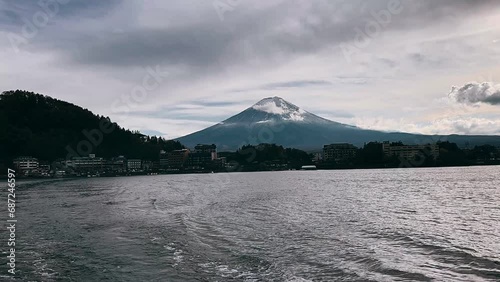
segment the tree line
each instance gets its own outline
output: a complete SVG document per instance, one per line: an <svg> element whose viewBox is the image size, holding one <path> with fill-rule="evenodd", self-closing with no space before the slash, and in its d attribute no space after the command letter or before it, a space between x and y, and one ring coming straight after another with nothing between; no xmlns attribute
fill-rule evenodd
<svg viewBox="0 0 500 282"><path fill-rule="evenodd" d="M0 124L1 128L0 141L0 163L5 166L10 164L13 158L20 156L31 156L50 162L64 158L68 155L67 146L75 148L79 142L88 138L83 134L83 130L91 130L97 128L102 120L110 121L109 117L94 114L88 110L67 102L62 101L46 96L26 91L16 90L3 92L0 96ZM148 136L122 128L115 123L113 131L104 135L101 143L93 148L92 153L102 157L109 158L125 154L128 158L139 158L149 160L157 159L160 150L170 151L185 148L181 143L171 140L166 140L162 137Z"/></svg>

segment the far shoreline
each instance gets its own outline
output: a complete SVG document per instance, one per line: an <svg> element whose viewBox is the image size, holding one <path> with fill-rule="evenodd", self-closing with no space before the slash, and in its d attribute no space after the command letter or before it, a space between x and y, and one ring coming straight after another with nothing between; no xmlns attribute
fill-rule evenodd
<svg viewBox="0 0 500 282"><path fill-rule="evenodd" d="M115 178L145 176L175 175L204 175L208 174L239 173L268 172L293 172L302 171L313 172L317 171L321 172L328 171L343 171L366 170L393 170L416 169L425 169L448 168L457 168L480 167L489 167L500 166L500 164L478 164L476 165L467 165L445 166L440 166L426 167L422 166L408 167L384 167L362 168L338 168L326 169L322 168L311 170L298 169L278 170L265 170L243 171L215 171L199 172L201 171L189 172L161 173L161 172L149 174L138 174L105 176L94 176L90 177L78 176L56 177L16 177L16 183L24 184L34 181L45 180L48 182L52 181L84 179L105 178ZM7 177L7 175L0 175L0 177Z"/></svg>

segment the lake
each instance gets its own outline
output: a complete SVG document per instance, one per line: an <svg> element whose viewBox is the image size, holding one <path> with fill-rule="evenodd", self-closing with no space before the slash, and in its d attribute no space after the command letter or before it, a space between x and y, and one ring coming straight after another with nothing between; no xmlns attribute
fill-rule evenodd
<svg viewBox="0 0 500 282"><path fill-rule="evenodd" d="M17 271L21 281L432 281L500 281L500 166L480 167L324 171L299 171L145 176L20 182L17 188ZM0 280L9 281L7 267L2 265ZM8 238L4 228L0 236Z"/></svg>

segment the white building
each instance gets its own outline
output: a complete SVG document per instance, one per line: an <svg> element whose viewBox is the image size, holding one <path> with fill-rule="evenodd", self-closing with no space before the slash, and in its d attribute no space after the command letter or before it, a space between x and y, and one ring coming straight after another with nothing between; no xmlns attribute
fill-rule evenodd
<svg viewBox="0 0 500 282"><path fill-rule="evenodd" d="M343 162L353 160L356 156L357 152L357 148L354 145L346 143L340 143L336 144L324 145L323 152L323 157L324 161L328 162L332 161L339 162Z"/></svg>
<svg viewBox="0 0 500 282"><path fill-rule="evenodd" d="M96 155L92 154L87 157L75 157L71 159L64 162L66 166L67 166L79 171L90 171L101 170L103 167L104 163L104 159L100 157L96 157L94 156Z"/></svg>
<svg viewBox="0 0 500 282"><path fill-rule="evenodd" d="M387 141L382 144L383 151L385 156L397 156L401 158L414 160L416 156L432 156L436 159L439 155L439 147L437 144L415 145L393 145Z"/></svg>
<svg viewBox="0 0 500 282"><path fill-rule="evenodd" d="M128 170L141 170L142 166L142 160L138 159L128 159L127 162L127 166Z"/></svg>
<svg viewBox="0 0 500 282"><path fill-rule="evenodd" d="M33 170L38 169L39 165L39 162L37 158L29 157L19 157L13 160L14 167L15 166L18 170L25 171L29 171Z"/></svg>

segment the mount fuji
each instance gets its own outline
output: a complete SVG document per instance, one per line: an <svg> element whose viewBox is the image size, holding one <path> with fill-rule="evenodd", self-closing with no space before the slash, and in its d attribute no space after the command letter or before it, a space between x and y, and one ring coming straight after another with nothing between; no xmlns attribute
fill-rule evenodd
<svg viewBox="0 0 500 282"><path fill-rule="evenodd" d="M396 132L386 132L363 129L358 127L340 123L323 118L306 111L295 105L279 97L269 97L260 101L243 111L217 124L197 132L178 138L181 143L189 147L193 147L198 144L216 144L219 151L235 150L246 144L256 145L262 143L273 143L289 147L311 150L322 148L324 144L341 143L350 143L359 146L372 141L401 141L407 144L415 144L434 143L438 141L448 141L458 143L459 146L463 146L467 143L472 145L491 144L500 145L500 136L467 136L451 135L447 136L435 135L424 135Z"/></svg>

